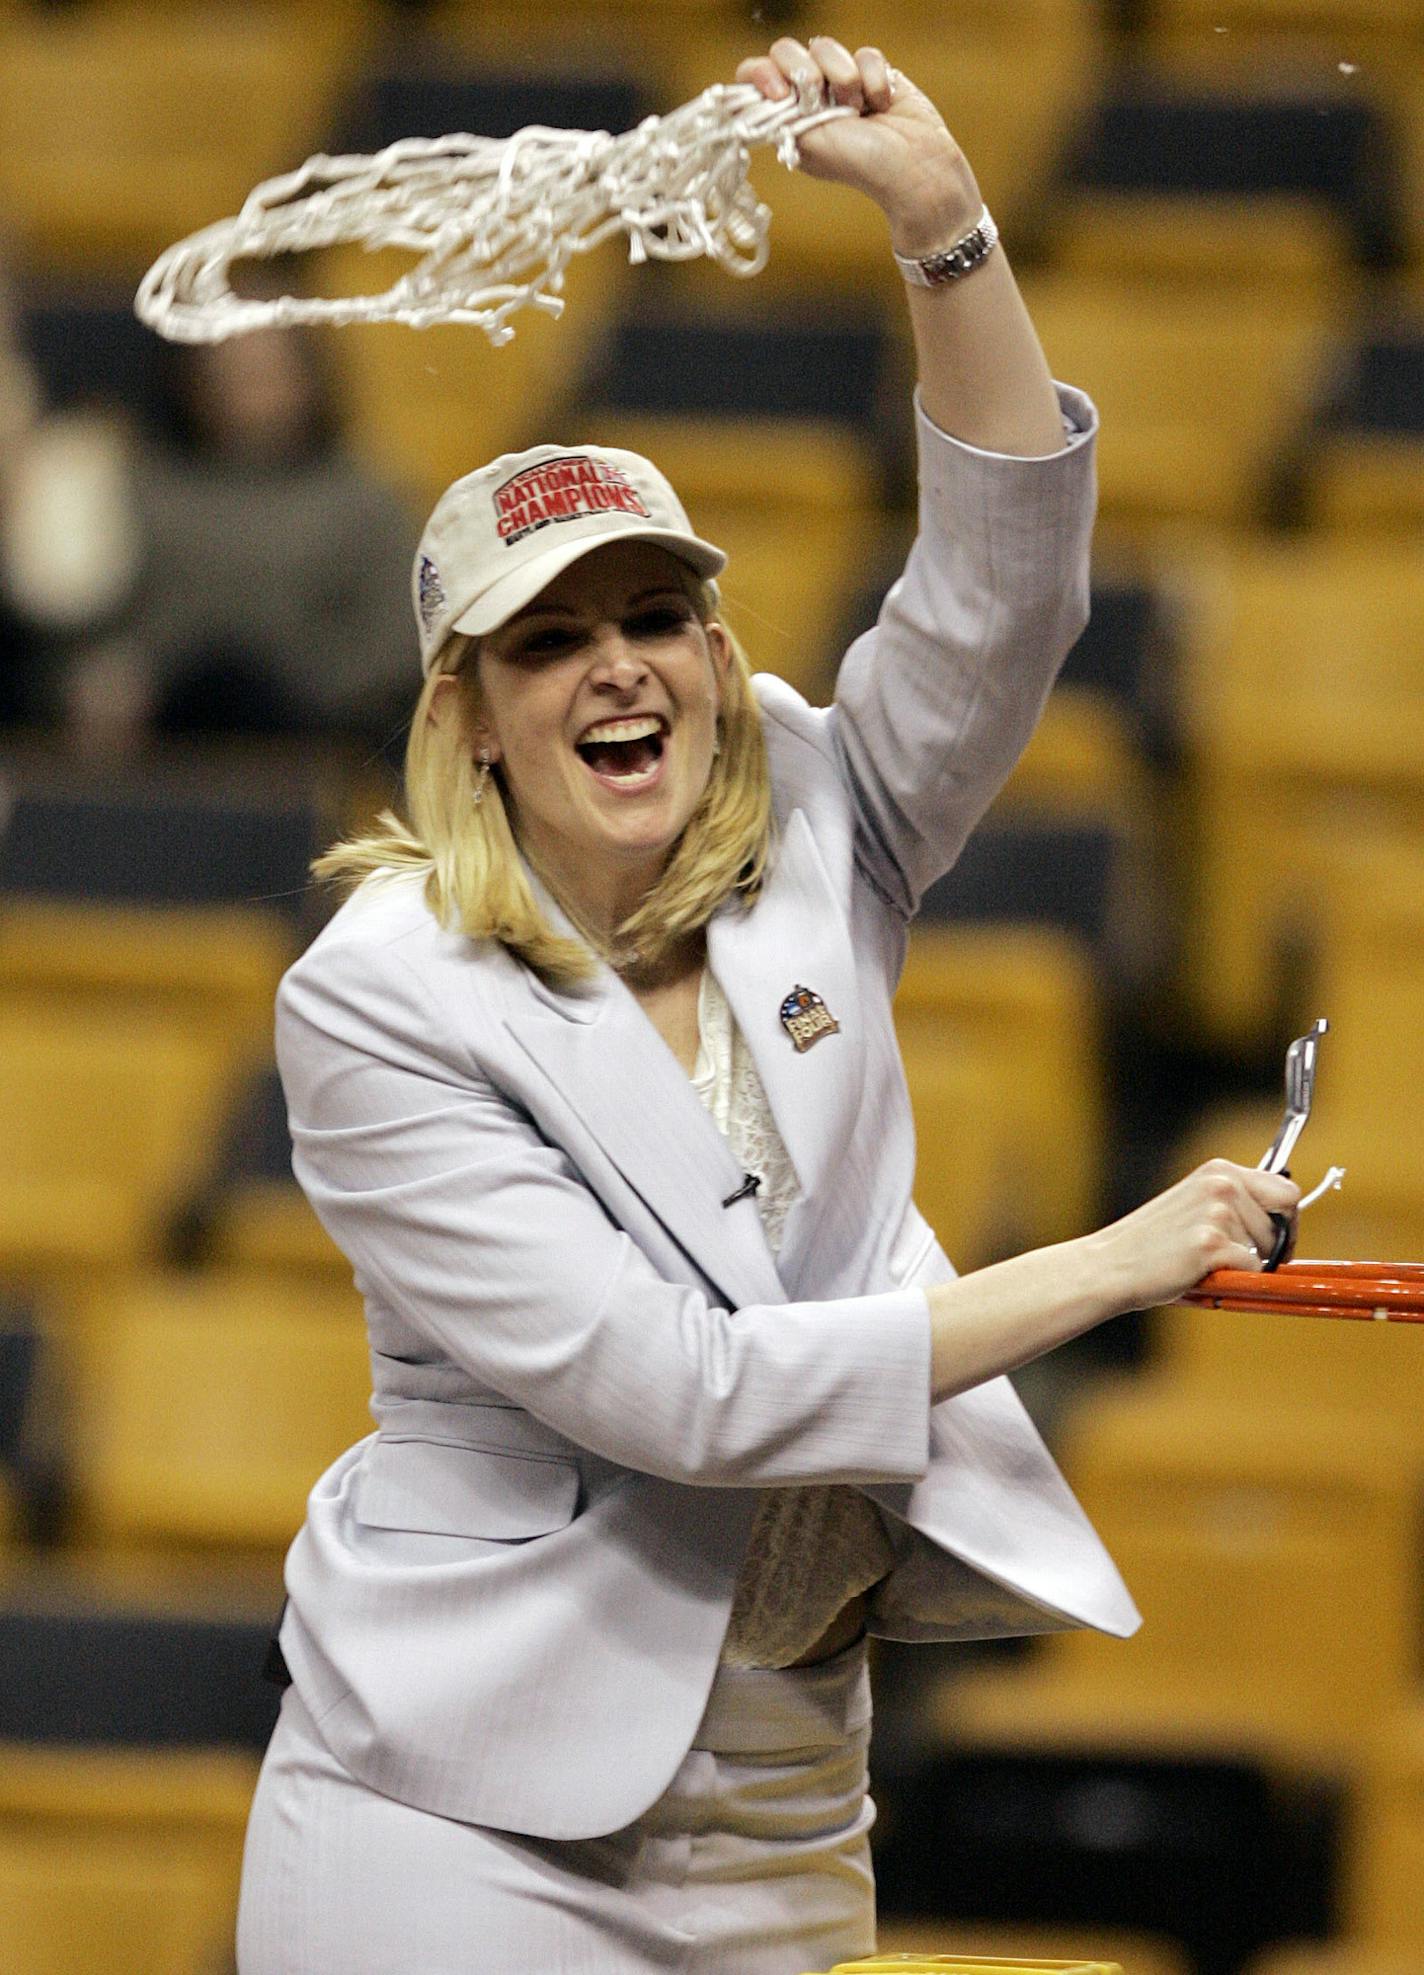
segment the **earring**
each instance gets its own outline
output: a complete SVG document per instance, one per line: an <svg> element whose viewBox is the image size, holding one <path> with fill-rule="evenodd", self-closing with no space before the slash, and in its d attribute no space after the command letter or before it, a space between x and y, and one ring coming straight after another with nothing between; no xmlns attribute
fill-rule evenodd
<svg viewBox="0 0 1424 1975"><path fill-rule="evenodd" d="M722 750L722 727L720 719L715 726L712 753L714 759L719 756Z"/></svg>
<svg viewBox="0 0 1424 1975"><path fill-rule="evenodd" d="M482 749L478 757L477 774L472 793L472 802L477 805L483 802L491 771L491 763L488 751Z"/></svg>

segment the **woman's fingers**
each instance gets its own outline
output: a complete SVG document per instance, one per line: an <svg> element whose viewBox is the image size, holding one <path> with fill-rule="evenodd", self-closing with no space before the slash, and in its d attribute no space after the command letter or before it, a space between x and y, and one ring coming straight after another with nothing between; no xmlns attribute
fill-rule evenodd
<svg viewBox="0 0 1424 1975"><path fill-rule="evenodd" d="M818 66L832 103L861 111L865 105L865 90L860 68L855 58L840 42L829 36L817 35L810 38L808 53Z"/></svg>
<svg viewBox="0 0 1424 1975"><path fill-rule="evenodd" d="M880 49L869 46L857 49L855 59L862 79L865 107L875 113L883 113L891 108L894 97L894 83L890 65Z"/></svg>
<svg viewBox="0 0 1424 1975"><path fill-rule="evenodd" d="M770 57L790 84L797 89L813 90L823 82L824 74L811 50L794 37L786 36L777 39L771 46Z"/></svg>
<svg viewBox="0 0 1424 1975"><path fill-rule="evenodd" d="M776 62L769 55L748 58L739 63L735 73L737 83L750 84L758 88L763 95L773 100L783 99L794 93L792 85Z"/></svg>
<svg viewBox="0 0 1424 1975"><path fill-rule="evenodd" d="M1283 1214L1293 1222L1300 1191L1294 1182L1277 1175L1240 1167L1224 1160L1212 1160L1190 1177L1189 1185L1195 1182L1206 1200L1210 1228L1222 1236L1229 1250L1212 1259L1212 1266L1260 1268L1273 1252L1278 1233L1271 1214Z"/></svg>
<svg viewBox="0 0 1424 1975"><path fill-rule="evenodd" d="M766 55L746 59L737 66L736 81L756 85L768 98L783 99L795 91L820 90L828 102L860 110L889 108L892 98L888 66L878 50L866 49L854 55L832 36L816 35L806 45L790 36L778 38Z"/></svg>

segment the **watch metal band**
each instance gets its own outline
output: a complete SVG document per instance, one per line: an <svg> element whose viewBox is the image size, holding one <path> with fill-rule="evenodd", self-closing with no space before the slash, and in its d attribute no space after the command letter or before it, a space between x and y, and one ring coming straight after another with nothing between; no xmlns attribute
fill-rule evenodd
<svg viewBox="0 0 1424 1975"><path fill-rule="evenodd" d="M908 257L895 252L894 257L904 279L912 285L934 288L962 278L983 263L999 240L999 231L986 206L975 226L948 248L924 257Z"/></svg>

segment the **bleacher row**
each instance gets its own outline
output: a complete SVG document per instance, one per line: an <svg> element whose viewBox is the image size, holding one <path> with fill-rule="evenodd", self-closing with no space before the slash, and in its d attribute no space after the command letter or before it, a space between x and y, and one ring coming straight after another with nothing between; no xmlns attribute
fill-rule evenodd
<svg viewBox="0 0 1424 1975"><path fill-rule="evenodd" d="M312 150L532 122L618 128L724 77L777 26L880 42L947 110L1001 223L1057 374L1088 388L1105 416L1095 615L1024 762L917 931L897 1010L922 1144L920 1203L962 1267L1083 1230L1155 1175L1216 1151L1255 1164L1276 1128L1281 1047L1321 1012L1333 1022L1297 1175L1345 1164L1346 1187L1310 1211L1304 1253L1424 1255L1424 1162L1411 1104L1424 1075L1424 16L1403 0L836 0L755 8L709 0L560 0L547 6L302 0L237 9L101 0L54 10L0 0L0 219L17 233L30 342L56 401L113 393L142 409L153 354L127 303L147 259ZM36 1975L187 1975L225 1969L242 1817L275 1700L254 1678L305 1491L329 1457L369 1428L359 1299L294 1187L269 1046L273 986L320 916L304 864L374 794L369 767L338 756L165 754L126 774L64 762L22 736L0 750L0 1571L0 1966ZM878 1858L888 1944L1050 1952L1073 1942L1150 1975L1419 1975L1424 1947L1424 1695L1419 1664L1424 1338L1392 1329L1175 1311L1153 1317L1143 1363L1052 1398L1060 1454L1148 1619L1130 1645L1070 1635L927 1677L912 1755L885 1762ZM561 323L526 317L504 351L463 330L343 329L329 343L354 444L423 502L480 458L551 434L635 445L670 472L701 531L729 548L728 615L757 662L822 696L836 652L869 618L909 539L905 335L882 237L849 198L757 158L753 172L775 212L767 274L737 290L711 269L630 271L610 248L576 269ZM381 268L343 250L311 273L313 287L383 286Z"/></svg>

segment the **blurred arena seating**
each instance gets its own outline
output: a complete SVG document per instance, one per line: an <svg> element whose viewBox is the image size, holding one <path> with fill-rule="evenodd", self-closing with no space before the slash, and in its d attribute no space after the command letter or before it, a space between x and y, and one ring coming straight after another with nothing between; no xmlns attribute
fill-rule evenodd
<svg viewBox="0 0 1424 1975"><path fill-rule="evenodd" d="M1362 1937L1424 1952L1424 1916L1418 1895L1424 1876L1424 1705L1417 1696L1412 1706L1380 1715L1370 1746L1348 1842L1347 1911L1353 1930Z"/></svg>
<svg viewBox="0 0 1424 1975"><path fill-rule="evenodd" d="M1318 69L1320 58L1349 51L1357 65L1379 66L1387 71L1413 62L1424 43L1424 27L1414 9L1395 0L1147 0L1142 12L1146 42L1156 51L1190 59L1210 60L1218 69L1225 63Z"/></svg>
<svg viewBox="0 0 1424 1975"><path fill-rule="evenodd" d="M1416 533L1424 519L1424 315L1384 324L1360 338L1342 358L1333 391L1305 438L1312 460L1307 489L1312 519L1324 530L1355 535L1376 530L1390 534Z"/></svg>
<svg viewBox="0 0 1424 1975"><path fill-rule="evenodd" d="M1150 540L1165 533L1180 539L1184 522L1204 531L1242 527L1262 510L1267 474L1278 449L1298 424L1315 390L1330 346L1329 308L1311 293L1274 292L1269 314L1243 309L1241 296L1210 284L1195 288L1052 269L1027 277L1024 289L1055 374L1079 380L1097 402L1104 424L1100 450L1102 518L1110 535Z"/></svg>
<svg viewBox="0 0 1424 1975"><path fill-rule="evenodd" d="M919 1204L946 1247L967 1266L1067 1237L1090 1221L1099 1203L1105 1157L1103 1099L1097 1080L1097 1002L1090 958L1071 932L1050 925L1004 921L920 926L914 934L894 1008L920 1143L938 1148L921 1181ZM964 1119L975 1119L974 1143L966 1143Z"/></svg>
<svg viewBox="0 0 1424 1975"><path fill-rule="evenodd" d="M367 1405L370 1382L359 1299L350 1285L215 1268L201 1273L141 1273L82 1304L65 1353L75 1545L154 1555L172 1562L186 1555L228 1551L281 1563L311 1485L343 1449L372 1430Z"/></svg>
<svg viewBox="0 0 1424 1975"><path fill-rule="evenodd" d="M967 1677L945 1693L943 1733L956 1749L993 1747L1230 1755L1245 1752L1280 1774L1339 1775L1383 1709L1404 1704L1417 1676L1413 1587L1420 1545L1417 1435L1375 1419L1368 1435L1323 1435L1325 1421L1303 1408L1198 1400L1149 1384L1147 1389L1099 1399L1063 1439L1064 1456L1077 1491L1135 1592L1144 1616L1144 1630L1127 1646L1081 1631L1053 1636L1028 1667Z"/></svg>
<svg viewBox="0 0 1424 1975"><path fill-rule="evenodd" d="M296 164L316 146L366 31L362 13L354 8L183 8L158 4L45 9L29 7L0 21L0 205L30 254L52 266L86 271L100 265L135 276L169 242L237 209L254 182Z"/></svg>
<svg viewBox="0 0 1424 1975"><path fill-rule="evenodd" d="M229 1947L246 1810L256 1778L256 1758L227 1751L190 1752L36 1748L12 1743L0 1746L0 1965L27 1975L190 1975L231 1966Z"/></svg>
<svg viewBox="0 0 1424 1975"><path fill-rule="evenodd" d="M1383 112L1377 104L1328 71L1315 89L1285 87L1268 71L1258 92L1192 86L1169 70L1135 67L1103 93L1066 161L1054 209L1054 229L1064 233L1064 252L1094 271L1171 272L1179 277L1215 273L1329 281L1334 263L1391 267L1401 253L1397 209L1399 182ZM1212 227L1178 232L1188 201ZM1329 223L1312 240L1311 221Z"/></svg>
<svg viewBox="0 0 1424 1975"><path fill-rule="evenodd" d="M176 1230L181 1250L195 1257L245 1270L270 1270L301 1275L309 1271L349 1284L351 1265L330 1240L292 1175L286 1104L274 1064L264 1064L252 1077L234 1105L222 1143L210 1171L200 1175L191 1195L179 1213Z"/></svg>
<svg viewBox="0 0 1424 1975"><path fill-rule="evenodd" d="M1424 13L1405 0L548 0L276 0L225 11L186 0L0 0L0 220L27 352L50 405L153 409L154 348L129 311L146 260L314 151L460 127L496 135L530 121L614 130L685 100L784 31L877 42L945 108L1000 222L1056 373L1088 389L1104 413L1094 613L1025 758L914 932L896 1013L921 1140L920 1204L962 1267L1087 1229L1104 1209L1214 1153L1256 1164L1279 1122L1284 1043L1325 1013L1317 1111L1295 1161L1307 1185L1333 1160L1348 1178L1307 1217L1303 1252L1424 1257L1424 1168L1410 1103L1424 1075L1424 865L1419 848L1424 690ZM277 1696L258 1674L281 1596L277 1565L315 1473L369 1426L364 1336L350 1273L295 1187L270 1042L274 983L321 918L306 864L347 823L389 800L388 776L368 758L238 750L81 762L50 732L0 735L0 1965L34 1975L217 1975L226 1968L243 1816ZM1045 1420L1148 1619L1131 1643L1084 1637L884 1659L877 1851L886 1950L1097 1956L1133 1975L1419 1975L1424 1860L1418 1331L1181 1309L1152 1313L1140 1362L1112 1373L1064 1353ZM826 703L842 645L868 624L911 539L907 332L881 225L855 199L756 154L751 175L774 211L766 273L742 285L709 266L633 269L613 243L573 267L562 321L523 314L506 349L462 328L351 327L325 338L351 446L421 502L499 450L592 436L649 452L680 488L697 528L730 549L725 612L753 660ZM311 289L353 295L387 285L401 258L338 247L311 270Z"/></svg>
<svg viewBox="0 0 1424 1975"><path fill-rule="evenodd" d="M1202 1020L1231 1037L1299 1021L1319 910L1322 859L1376 837L1417 838L1424 790L1424 706L1420 658L1424 637L1424 570L1416 544L1398 536L1263 537L1245 536L1217 560L1203 561L1184 669L1197 823L1194 904L1187 930L1189 975Z"/></svg>

